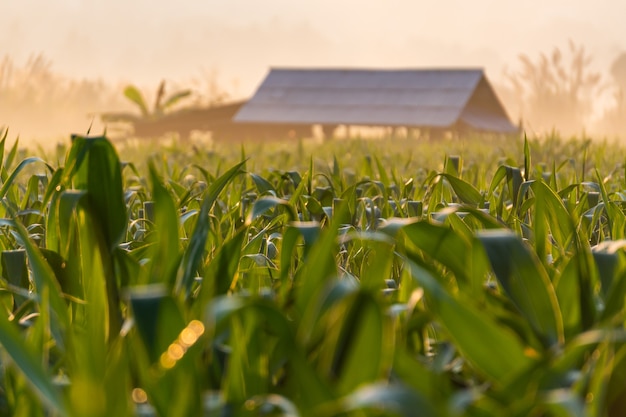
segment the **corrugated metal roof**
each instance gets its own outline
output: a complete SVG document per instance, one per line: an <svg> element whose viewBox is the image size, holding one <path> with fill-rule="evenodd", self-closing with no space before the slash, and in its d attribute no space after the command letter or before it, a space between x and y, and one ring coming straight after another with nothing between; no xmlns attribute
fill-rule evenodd
<svg viewBox="0 0 626 417"><path fill-rule="evenodd" d="M242 108L233 119L237 122L302 124L336 124L441 127L449 127L460 121L461 114L484 77L481 69L381 70L339 69L272 69L255 94ZM478 126L499 126L498 122L481 120L479 112L474 112L462 121L478 129L484 129ZM503 126L509 122L503 109L501 115L492 115L486 119L495 119L504 116Z"/></svg>

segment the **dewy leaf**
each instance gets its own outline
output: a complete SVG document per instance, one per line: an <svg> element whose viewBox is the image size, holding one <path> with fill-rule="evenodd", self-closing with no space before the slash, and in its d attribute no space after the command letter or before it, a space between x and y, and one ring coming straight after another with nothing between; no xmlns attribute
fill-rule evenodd
<svg viewBox="0 0 626 417"><path fill-rule="evenodd" d="M482 243L498 280L507 295L527 320L547 347L563 342L563 324L554 288L545 270L537 258L523 244L520 238L512 232L504 230L496 230L482 231L478 233L478 238Z"/></svg>

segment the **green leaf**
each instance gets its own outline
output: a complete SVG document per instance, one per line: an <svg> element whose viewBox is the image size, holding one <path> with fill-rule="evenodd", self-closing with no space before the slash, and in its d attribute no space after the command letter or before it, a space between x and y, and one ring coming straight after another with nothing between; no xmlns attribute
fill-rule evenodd
<svg viewBox="0 0 626 417"><path fill-rule="evenodd" d="M601 295L606 299L607 294L613 283L616 274L619 261L618 253L608 253L604 251L594 250L592 253L596 266L598 269L601 286L600 285Z"/></svg>
<svg viewBox="0 0 626 417"><path fill-rule="evenodd" d="M149 113L148 109L142 94L135 86L129 85L124 90L124 96L132 102L139 107L140 110L143 117L148 117Z"/></svg>
<svg viewBox="0 0 626 417"><path fill-rule="evenodd" d="M569 390L555 390L545 394L545 398L543 402L545 406L552 416L559 417L584 417L591 414L586 413L583 401L576 393Z"/></svg>
<svg viewBox="0 0 626 417"><path fill-rule="evenodd" d="M275 196L276 195L276 191L272 184L264 178L259 175L253 173L249 173L250 177L252 178L255 185L257 189L260 194L264 194L268 192L272 192Z"/></svg>
<svg viewBox="0 0 626 417"><path fill-rule="evenodd" d="M66 166L73 166L78 171L69 170L65 175L76 175L76 188L86 190L100 227L110 251L114 249L123 241L126 231L128 216L124 200L124 191L122 181L121 164L115 150L110 142L104 137L90 137L74 136L73 145L66 161Z"/></svg>
<svg viewBox="0 0 626 417"><path fill-rule="evenodd" d="M554 288L545 270L537 258L523 244L520 238L510 231L502 230L479 231L478 237L485 249L497 279L507 295L527 320L547 347L563 342L563 324Z"/></svg>
<svg viewBox="0 0 626 417"><path fill-rule="evenodd" d="M357 293L342 316L343 320L336 325L341 326L334 349L332 372L338 378L337 389L339 393L347 394L363 384L371 383L382 377L385 358L389 356L390 345L389 340L390 335L385 332L385 320L378 304L371 294L363 291Z"/></svg>
<svg viewBox="0 0 626 417"><path fill-rule="evenodd" d="M59 390L53 385L51 377L41 365L41 360L32 352L31 347L25 342L13 323L8 321L3 312L0 316L0 343L11 359L11 360L24 376L30 385L32 385L44 401L57 412L62 415L67 415L67 407L63 396Z"/></svg>
<svg viewBox="0 0 626 417"><path fill-rule="evenodd" d="M298 218L297 211L289 201L280 198L274 197L266 196L256 200L248 217L247 222L249 223L253 221L263 214L272 209L278 207L284 207L289 215L289 221L296 221Z"/></svg>
<svg viewBox="0 0 626 417"><path fill-rule="evenodd" d="M407 226L418 222L415 218L390 218L384 220L377 230L385 234L386 234L392 238L396 238L396 237L400 231L406 228Z"/></svg>
<svg viewBox="0 0 626 417"><path fill-rule="evenodd" d="M449 227L433 225L424 221L409 224L402 229L410 241L431 258L440 263L453 272L459 286L468 286L476 297L485 280L485 265L481 264L481 259L473 256L473 249L472 242L465 239L458 233Z"/></svg>
<svg viewBox="0 0 626 417"><path fill-rule="evenodd" d="M366 254L362 262L368 266L361 269L359 279L361 288L366 291L375 292L382 290L385 285L385 280L390 279L392 275L392 269L395 256L394 251L395 248L393 239L389 238L387 234L376 232L364 232L360 233L350 233L341 237L341 243L344 244L351 242L357 247L359 251L364 250Z"/></svg>
<svg viewBox="0 0 626 417"><path fill-rule="evenodd" d="M343 399L343 408L345 412L356 411L373 412L383 415L396 415L410 417L434 417L439 416L434 406L419 393L404 386L396 384L391 384L377 383L362 387Z"/></svg>
<svg viewBox="0 0 626 417"><path fill-rule="evenodd" d="M595 246L592 250L593 257L597 268L601 284L600 293L604 300L605 306L601 317L603 320L613 318L623 310L625 302L626 287L624 253L624 248L626 248L626 240L621 240L617 241L605 241Z"/></svg>
<svg viewBox="0 0 626 417"><path fill-rule="evenodd" d="M242 245L248 233L248 227L242 227L237 231L233 237L228 240L221 246L208 266L203 277L202 286L198 300L198 304L200 308L208 303L213 297L224 295L228 292L236 278L241 255Z"/></svg>
<svg viewBox="0 0 626 417"><path fill-rule="evenodd" d="M177 104L178 102L192 94L192 90L181 90L169 96L165 102L164 102L160 108L164 111Z"/></svg>
<svg viewBox="0 0 626 417"><path fill-rule="evenodd" d="M234 166L221 176L214 181L206 191L199 215L192 235L188 246L183 256L182 265L183 272L179 277L176 285L177 291L184 289L188 297L197 272L196 272L201 262L203 257L210 226L209 221L209 213L219 195L228 184L238 175L242 173L241 169L245 164L245 160Z"/></svg>
<svg viewBox="0 0 626 417"><path fill-rule="evenodd" d="M598 365L596 375L598 385L596 392L592 392L595 400L597 397L598 403L605 405L604 410L598 407L601 414L605 409L608 416L619 415L626 406L626 345L616 346L608 344L603 346L606 355L607 350L615 350L615 352L611 352L610 360L605 363L603 367Z"/></svg>
<svg viewBox="0 0 626 417"><path fill-rule="evenodd" d="M481 204L483 200L481 193L471 184L453 175L445 173L440 174L440 176L444 177L450 184L453 189L455 193L463 203L472 205L477 206Z"/></svg>
<svg viewBox="0 0 626 417"><path fill-rule="evenodd" d="M26 252L36 290L38 294L40 294L47 291L47 297L49 297L49 307L52 312L52 321L53 333L58 337L57 341L62 347L65 341L61 338L69 328L69 318L66 305L61 296L61 291L60 286L50 266L46 261L38 247L31 240L25 227L18 220L0 219L0 225L12 227L16 232L20 242L23 246Z"/></svg>
<svg viewBox="0 0 626 417"><path fill-rule="evenodd" d="M293 279L293 285L296 289L296 306L302 315L308 307L312 309L309 313L310 315L315 309L313 306L315 298L326 285L330 279L337 275L337 266L334 260L338 249L336 239L339 226L339 219L335 218L329 227L321 233L315 242L307 252L307 256ZM281 256L281 268L289 267L289 263L285 264L283 262L284 256ZM283 240L283 251L286 243ZM281 270L281 276L286 273ZM311 315L311 320L314 320L313 315Z"/></svg>
<svg viewBox="0 0 626 417"><path fill-rule="evenodd" d="M524 347L511 330L496 322L493 317L486 312L480 311L469 303L457 299L451 296L437 280L427 271L412 261L406 260L408 266L414 279L424 290L428 298L428 304L437 320L445 327L450 337L464 357L474 366L476 372L501 385L530 366L533 362L525 353Z"/></svg>
<svg viewBox="0 0 626 417"><path fill-rule="evenodd" d="M385 168L378 158L378 156L374 155L374 159L378 170L380 180L386 187L390 185L390 181L385 169Z"/></svg>
<svg viewBox="0 0 626 417"><path fill-rule="evenodd" d="M40 158L36 157L31 157L25 159L21 161L4 182L0 188L0 199L4 198L10 188L16 185L15 179L20 172L29 165L35 162L40 162L46 165L52 172L52 170L47 164L47 163Z"/></svg>
<svg viewBox="0 0 626 417"><path fill-rule="evenodd" d="M178 225L179 226L178 214L172 197L162 184L156 172L157 171L152 163L149 168L153 187L154 209L154 223L156 244L151 257L150 272L146 284L164 283L169 289L174 286L181 257L179 247Z"/></svg>
<svg viewBox="0 0 626 417"><path fill-rule="evenodd" d="M28 270L26 264L26 252L22 249L15 249L17 250L3 251L1 252L0 257L2 268L2 276L8 283L17 288L20 288L28 291L30 283L28 277ZM25 297L15 294L15 306L18 306L27 299Z"/></svg>
<svg viewBox="0 0 626 417"><path fill-rule="evenodd" d="M536 181L529 186L536 195L535 214L535 221L537 252L541 259L545 259L546 251L543 246L547 240L547 229L548 227L553 238L558 244L558 248L562 253L569 248L571 243L575 241L576 235L576 227L569 213L563 204L562 199L554 191L541 181Z"/></svg>
<svg viewBox="0 0 626 417"><path fill-rule="evenodd" d="M289 222L282 237L282 245L280 255L280 274L281 290L285 295L291 286L291 282L287 281L290 275L293 255L297 248L296 244L301 236L304 240L304 244L303 255L305 259L313 245L318 239L321 231L319 223L315 222Z"/></svg>
<svg viewBox="0 0 626 417"><path fill-rule="evenodd" d="M163 284L152 284L143 286L131 287L128 291L128 296L132 310L135 324L147 353L152 363L156 363L162 354L167 351L169 345L175 341L185 324L179 309Z"/></svg>
<svg viewBox="0 0 626 417"><path fill-rule="evenodd" d="M596 273L593 267L593 260L589 247L589 243L578 234L574 223L569 213L556 193L541 181L536 181L531 187L536 196L535 215L535 231L536 251L540 259L546 259L547 253L545 246L548 239L548 226L562 253L565 257L565 250L573 246L576 255L572 258L578 263L576 270L578 274L577 278L579 291L579 301L582 327L586 330L592 326L596 318L596 309L593 297L593 289Z"/></svg>
<svg viewBox="0 0 626 417"><path fill-rule="evenodd" d="M561 315L563 319L564 331L564 335L567 341L582 330L581 326L580 293L580 288L578 284L578 277L580 273L579 268L579 263L576 259L572 259L562 267L562 271L555 280L555 291L558 298Z"/></svg>
<svg viewBox="0 0 626 417"><path fill-rule="evenodd" d="M524 181L528 181L532 178L530 178L531 168L531 156L529 143L525 132L524 135Z"/></svg>
<svg viewBox="0 0 626 417"><path fill-rule="evenodd" d="M290 381L296 387L295 392L299 393L299 403L303 409L310 410L316 406L332 400L333 396L329 386L320 377L312 367L310 362L306 357L302 348L297 344L291 322L283 312L263 299L243 299L239 297L224 296L216 299L210 304L208 311L208 321L207 328L210 334L218 334L225 330L232 319L236 317L241 317L249 311L253 312L255 317L263 320L265 326L282 346L276 346L275 350L280 350L285 353L290 368L293 375Z"/></svg>

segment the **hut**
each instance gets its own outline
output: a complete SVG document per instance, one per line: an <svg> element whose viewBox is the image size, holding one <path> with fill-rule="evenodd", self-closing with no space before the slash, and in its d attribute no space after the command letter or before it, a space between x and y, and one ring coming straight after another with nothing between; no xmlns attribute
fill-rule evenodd
<svg viewBox="0 0 626 417"><path fill-rule="evenodd" d="M327 136L338 126L379 126L393 128L404 127L434 137L440 136L445 132L459 133L473 131L502 134L515 133L519 129L511 122L482 69L405 69L401 70L365 69L311 69L273 68L251 99L242 105L233 118L234 124L239 126L239 132L246 125L259 132L295 132L301 135L310 130L312 125L320 125Z"/></svg>

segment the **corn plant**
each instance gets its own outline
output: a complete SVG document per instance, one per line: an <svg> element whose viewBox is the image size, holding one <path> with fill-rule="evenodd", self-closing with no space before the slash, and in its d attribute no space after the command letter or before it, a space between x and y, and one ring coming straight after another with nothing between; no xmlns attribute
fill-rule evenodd
<svg viewBox="0 0 626 417"><path fill-rule="evenodd" d="M169 416L226 415L575 416L620 415L623 405L625 259L624 165L604 173L605 165L540 160L547 149L585 149L589 145L565 142L522 142L518 162L508 155L495 167L459 154L448 154L437 164L412 170L412 157L389 169L388 155L369 151L374 144L357 143L353 150L366 149L365 155L319 159L279 152L280 158L297 166L293 169L257 168L254 150L242 148L231 164L213 154L184 154L175 149L137 161L123 162L107 138L74 136L61 164L21 155L16 143L5 153L6 133L1 142L0 301L4 310L0 317L0 408L5 415L77 416Z"/></svg>

